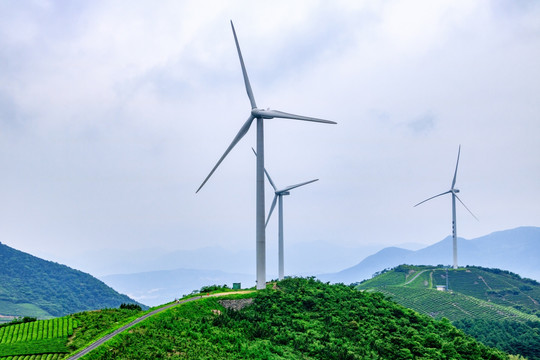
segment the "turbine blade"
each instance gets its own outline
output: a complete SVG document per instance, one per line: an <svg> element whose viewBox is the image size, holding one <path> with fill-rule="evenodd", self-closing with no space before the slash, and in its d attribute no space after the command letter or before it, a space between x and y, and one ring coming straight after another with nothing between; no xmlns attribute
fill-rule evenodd
<svg viewBox="0 0 540 360"><path fill-rule="evenodd" d="M429 198L413 206L415 207L423 203L440 196L447 194L447 193L451 193L451 190L444 192Z"/></svg>
<svg viewBox="0 0 540 360"><path fill-rule="evenodd" d="M283 189L279 190L279 192L285 192L291 190L295 188L309 184L319 180L320 179L316 179L312 180L298 184L294 185L291 185Z"/></svg>
<svg viewBox="0 0 540 360"><path fill-rule="evenodd" d="M270 183L274 190L275 191L277 191L277 189L270 176L265 167L264 170L264 171ZM253 153L254 151L255 156L257 156L257 155L256 151L252 148Z"/></svg>
<svg viewBox="0 0 540 360"><path fill-rule="evenodd" d="M253 121L254 117L250 115L248 119L243 125L235 137L232 142L221 157L217 163L203 182L197 190L196 193L198 193L201 188L202 188L212 175L224 159L232 149L242 138L248 131Z"/></svg>
<svg viewBox="0 0 540 360"><path fill-rule="evenodd" d="M455 189L454 188L456 182L456 179L458 167L460 154L460 149L461 145L459 145L458 152L457 160L456 165L455 171L452 183L451 189Z"/></svg>
<svg viewBox="0 0 540 360"><path fill-rule="evenodd" d="M479 220L472 212L464 203L456 194L454 194L455 196L459 201L469 212L478 222Z"/></svg>
<svg viewBox="0 0 540 360"><path fill-rule="evenodd" d="M252 109L255 109L257 107L256 104L247 73L243 59L239 44L235 30L232 20L231 21L231 25L234 37L237 50L242 70L244 80L247 94L249 98L251 105Z"/></svg>
<svg viewBox="0 0 540 360"><path fill-rule="evenodd" d="M261 114L264 118L280 118L298 120L317 122L322 123L333 124L337 124L336 122L323 119L316 118L299 115L292 114L276 110L263 110L262 109Z"/></svg>
<svg viewBox="0 0 540 360"><path fill-rule="evenodd" d="M264 170L264 171L270 183L274 190L275 191L277 191L277 189L269 174L266 169L265 167Z"/></svg>
<svg viewBox="0 0 540 360"><path fill-rule="evenodd" d="M266 227L273 212L276 205L277 200L278 196L277 193L274 197L269 213L266 221L265 226Z"/></svg>

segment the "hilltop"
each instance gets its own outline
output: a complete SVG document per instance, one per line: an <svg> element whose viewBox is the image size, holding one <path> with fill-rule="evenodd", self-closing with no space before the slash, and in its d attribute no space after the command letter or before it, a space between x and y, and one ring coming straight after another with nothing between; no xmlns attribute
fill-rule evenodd
<svg viewBox="0 0 540 360"><path fill-rule="evenodd" d="M393 269L384 271L373 278L361 283L355 288L371 292L379 292L391 298L395 301L409 308L437 319L447 318L454 324L485 343L512 353L518 353L531 359L540 359L540 284L534 280L523 278L516 274L507 271L477 267L468 267L456 269L449 269L442 267L401 265ZM448 286L449 291L438 291L437 288Z"/></svg>
<svg viewBox="0 0 540 360"><path fill-rule="evenodd" d="M495 232L469 241L458 237L458 258L460 266L470 265L491 268L503 268L529 278L540 280L540 269L537 265L540 252L540 227L521 227L513 229ZM336 273L317 275L319 279L325 281L349 283L358 282L371 278L373 274L387 268L392 268L402 264L420 264L436 266L440 264L450 264L452 260L452 240L450 236L432 245L415 251L394 247L389 247L367 257L356 265Z"/></svg>
<svg viewBox="0 0 540 360"><path fill-rule="evenodd" d="M30 316L44 319L62 316L80 311L116 307L123 303L137 303L125 295L120 294L99 280L86 273L49 261L44 260L0 243L0 315L9 316Z"/></svg>
<svg viewBox="0 0 540 360"><path fill-rule="evenodd" d="M507 355L481 344L454 327L447 320L439 321L405 308L378 294L357 291L350 286L325 284L312 278L290 278L267 286L266 290L240 295L232 294L224 297L207 297L171 307L153 316L118 335L87 355L84 359L137 359L141 360L161 358L180 359L406 359L418 358L427 359L508 359ZM95 337L84 335L96 327L91 324L99 319L93 312L74 316L75 325L71 345L64 346L71 352L80 350L79 346L72 345L93 342ZM110 309L107 314L100 316L103 334L112 330L107 327L120 327L123 321L102 321L105 317L109 318L113 314Z"/></svg>

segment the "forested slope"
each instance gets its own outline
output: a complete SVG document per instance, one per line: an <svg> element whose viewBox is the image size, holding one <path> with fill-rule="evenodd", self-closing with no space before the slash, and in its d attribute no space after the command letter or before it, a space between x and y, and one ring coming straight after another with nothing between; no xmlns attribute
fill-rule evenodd
<svg viewBox="0 0 540 360"><path fill-rule="evenodd" d="M137 303L125 295L120 294L97 279L88 274L51 261L47 261L9 247L0 243L0 315L23 316L32 316L40 318L50 318L87 310L116 307L123 303Z"/></svg>

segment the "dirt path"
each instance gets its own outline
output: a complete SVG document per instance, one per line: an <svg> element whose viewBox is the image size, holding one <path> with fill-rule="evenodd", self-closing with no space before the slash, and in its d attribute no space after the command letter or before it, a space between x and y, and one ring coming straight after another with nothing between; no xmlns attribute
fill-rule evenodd
<svg viewBox="0 0 540 360"><path fill-rule="evenodd" d="M78 353L64 360L74 360L78 359L87 354L98 347L118 334L123 332L149 317L168 309L185 303L209 297L216 297L229 295L236 294L244 294L253 292L256 290L245 290L243 291L218 293L198 296L176 302L173 303L155 310L140 317L127 324L111 333L98 340L82 350Z"/></svg>
<svg viewBox="0 0 540 360"><path fill-rule="evenodd" d="M202 298L211 297L222 296L236 294L245 294L255 292L255 290L241 290L243 291L227 292L220 293L205 295L203 295Z"/></svg>
<svg viewBox="0 0 540 360"><path fill-rule="evenodd" d="M414 281L419 276L423 273L432 269L425 269L427 270L423 270L419 272L411 279L407 281L406 281L404 285L406 285Z"/></svg>
<svg viewBox="0 0 540 360"><path fill-rule="evenodd" d="M479 280L480 278L488 288L489 290L493 290L492 289L484 279L482 276L478 276Z"/></svg>

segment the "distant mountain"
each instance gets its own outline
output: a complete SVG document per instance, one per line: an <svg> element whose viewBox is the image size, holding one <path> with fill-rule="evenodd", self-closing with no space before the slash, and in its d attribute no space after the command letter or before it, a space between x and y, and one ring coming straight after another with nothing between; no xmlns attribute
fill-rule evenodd
<svg viewBox="0 0 540 360"><path fill-rule="evenodd" d="M58 317L76 312L112 307L117 307L123 303L137 303L125 295L120 294L102 282L88 274L51 261L47 261L12 248L0 243L0 315L9 316L30 316L42 318Z"/></svg>
<svg viewBox="0 0 540 360"><path fill-rule="evenodd" d="M219 270L231 273L253 274L254 279L255 263L255 248L249 246L233 250L216 246L187 250L168 250L161 248L127 249L97 249L93 251L76 254L69 254L69 257L59 257L54 254L42 254L44 258L51 259L89 273L100 278L107 275L116 274L130 274L162 270L187 269L210 270ZM307 241L303 242L285 244L285 251L286 257L285 270L287 274L302 275L309 275L339 271L345 267L354 265L366 254L371 254L384 247L376 244L363 244L353 247L342 246L322 241ZM274 238L267 238L267 278L277 278L277 244Z"/></svg>
<svg viewBox="0 0 540 360"><path fill-rule="evenodd" d="M540 257L540 227L520 227L514 229L496 232L485 236L470 240L458 238L458 261L460 266L473 265L508 270L524 277L540 280L540 268L537 261ZM424 265L446 265L451 263L452 253L452 238L448 237L443 240L431 246L415 251L392 247L384 249L366 258L356 265L336 273L318 275L317 277L324 281L351 283L371 278L374 274L384 269L394 267L401 264Z"/></svg>
<svg viewBox="0 0 540 360"><path fill-rule="evenodd" d="M138 301L147 305L154 306L166 303L189 294L195 290L200 290L203 286L210 285L225 285L232 287L233 283L241 283L242 288L251 287L255 285L254 275L250 275L234 273L229 273L217 270L183 269L176 269L127 274L119 274L100 277L100 279L110 286L119 291L127 294Z"/></svg>

